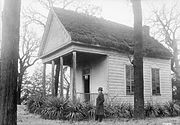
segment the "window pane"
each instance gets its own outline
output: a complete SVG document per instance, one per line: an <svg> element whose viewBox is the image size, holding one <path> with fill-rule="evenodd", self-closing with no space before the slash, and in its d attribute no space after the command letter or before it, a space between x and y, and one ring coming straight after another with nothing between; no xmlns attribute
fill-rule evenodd
<svg viewBox="0 0 180 125"><path fill-rule="evenodd" d="M155 95L156 94L156 90L152 90L152 94Z"/></svg>
<svg viewBox="0 0 180 125"><path fill-rule="evenodd" d="M132 88L131 92L134 93L134 86L132 86Z"/></svg>
<svg viewBox="0 0 180 125"><path fill-rule="evenodd" d="M131 68L131 80L134 80L134 69L132 65Z"/></svg>
<svg viewBox="0 0 180 125"><path fill-rule="evenodd" d="M134 69L132 65L126 65L126 93L129 94L133 94L134 90Z"/></svg>
<svg viewBox="0 0 180 125"><path fill-rule="evenodd" d="M127 90L130 90L130 86L127 86Z"/></svg>
<svg viewBox="0 0 180 125"><path fill-rule="evenodd" d="M156 87L156 94L160 94L160 87Z"/></svg>
<svg viewBox="0 0 180 125"><path fill-rule="evenodd" d="M130 68L127 64L126 66L126 79L129 80L130 80Z"/></svg>
<svg viewBox="0 0 180 125"><path fill-rule="evenodd" d="M160 94L160 84L159 73L159 69L155 68L152 68L152 93L153 95L158 94Z"/></svg>
<svg viewBox="0 0 180 125"><path fill-rule="evenodd" d="M126 94L129 95L130 94L130 90L126 90Z"/></svg>

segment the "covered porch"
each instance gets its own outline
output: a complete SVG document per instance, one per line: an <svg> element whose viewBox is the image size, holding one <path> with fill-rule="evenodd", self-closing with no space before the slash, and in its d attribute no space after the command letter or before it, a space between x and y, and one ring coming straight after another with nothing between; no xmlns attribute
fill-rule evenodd
<svg viewBox="0 0 180 125"><path fill-rule="evenodd" d="M107 89L106 91L107 85L107 55L103 54L99 54L91 52L91 53L87 52L77 51L72 51L61 56L57 57L45 62L43 62L43 80L44 86L45 88L46 78L46 66L47 64L51 64L51 73L52 81L51 83L52 89L51 91L53 96L57 96L64 97L65 93L63 90L64 85L64 81L63 74L64 76L63 67L68 66L70 70L68 73L69 73L70 79L70 84L69 93L70 99L74 100L78 100L84 102L89 102L93 104L95 103L95 100L98 94L97 91L98 86L99 87L103 87L104 91L106 97L107 95ZM46 94L46 92L43 93ZM59 92L58 90L59 87Z"/></svg>

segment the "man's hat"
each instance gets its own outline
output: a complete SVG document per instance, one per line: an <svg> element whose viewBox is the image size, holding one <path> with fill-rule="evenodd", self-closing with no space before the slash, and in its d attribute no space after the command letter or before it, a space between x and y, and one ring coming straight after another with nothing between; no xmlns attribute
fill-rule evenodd
<svg viewBox="0 0 180 125"><path fill-rule="evenodd" d="M103 91L103 89L104 88L100 87L99 86L98 91Z"/></svg>

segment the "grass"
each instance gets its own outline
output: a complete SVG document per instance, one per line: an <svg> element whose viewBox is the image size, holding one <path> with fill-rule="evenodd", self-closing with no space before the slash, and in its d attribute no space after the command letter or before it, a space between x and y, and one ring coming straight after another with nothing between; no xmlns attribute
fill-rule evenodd
<svg viewBox="0 0 180 125"><path fill-rule="evenodd" d="M131 119L131 120L125 118L117 119L105 119L102 123L98 123L93 120L85 121L77 121L71 122L73 121L54 120L46 120L41 118L40 115L38 115L32 114L27 111L26 106L22 105L18 105L18 125L70 125L68 124L77 125L167 125L164 123L171 123L173 125L179 125L180 123L180 117L174 117L156 118L148 118L144 120L135 120Z"/></svg>

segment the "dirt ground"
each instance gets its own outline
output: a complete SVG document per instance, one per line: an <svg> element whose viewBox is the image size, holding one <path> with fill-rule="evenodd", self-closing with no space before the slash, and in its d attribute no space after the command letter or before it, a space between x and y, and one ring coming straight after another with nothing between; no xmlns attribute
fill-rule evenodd
<svg viewBox="0 0 180 125"><path fill-rule="evenodd" d="M125 119L115 120L105 119L103 122L99 123L92 120L90 121L72 122L67 121L51 120L46 120L39 117L41 116L37 115L31 114L27 111L25 106L23 105L19 106L18 104L18 120L17 118L18 125L70 125L68 124L77 125L180 125L180 117L166 118L154 118L142 120L129 120Z"/></svg>

